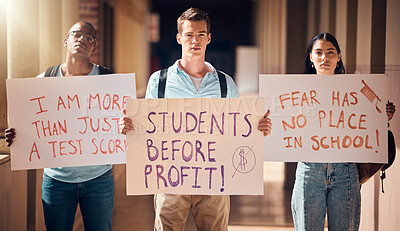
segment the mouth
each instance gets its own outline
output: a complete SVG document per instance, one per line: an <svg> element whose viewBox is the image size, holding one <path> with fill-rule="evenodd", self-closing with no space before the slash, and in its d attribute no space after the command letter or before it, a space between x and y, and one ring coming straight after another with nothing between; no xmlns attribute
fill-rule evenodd
<svg viewBox="0 0 400 231"><path fill-rule="evenodd" d="M192 47L191 50L196 51L198 51L202 48L196 47Z"/></svg>
<svg viewBox="0 0 400 231"><path fill-rule="evenodd" d="M88 47L83 43L78 43L74 46L76 47L80 47L85 49Z"/></svg>

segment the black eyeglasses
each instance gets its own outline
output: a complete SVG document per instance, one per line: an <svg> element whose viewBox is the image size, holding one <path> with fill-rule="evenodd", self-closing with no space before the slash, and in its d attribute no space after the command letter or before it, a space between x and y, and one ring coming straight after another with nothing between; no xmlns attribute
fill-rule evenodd
<svg viewBox="0 0 400 231"><path fill-rule="evenodd" d="M68 35L72 35L75 39L78 39L82 37L82 35L84 39L85 38L87 43L91 43L94 42L94 41L96 37L90 34L85 34L81 32L83 31L72 31L68 33L70 34Z"/></svg>

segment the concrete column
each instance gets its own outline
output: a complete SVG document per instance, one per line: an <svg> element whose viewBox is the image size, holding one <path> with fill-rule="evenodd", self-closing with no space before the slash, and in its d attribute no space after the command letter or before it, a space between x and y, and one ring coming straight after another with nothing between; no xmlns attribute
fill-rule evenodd
<svg viewBox="0 0 400 231"><path fill-rule="evenodd" d="M356 54L356 73L369 74L370 72L371 47L372 15L372 0L358 0L357 22L358 20L357 29Z"/></svg>
<svg viewBox="0 0 400 231"><path fill-rule="evenodd" d="M307 11L307 35L306 39L307 41L305 45L303 46L307 47L308 43L316 34L320 33L320 22L319 18L320 2L319 0L308 0Z"/></svg>
<svg viewBox="0 0 400 231"><path fill-rule="evenodd" d="M50 66L59 64L62 60L61 56L63 48L63 40L61 28L61 0L39 0L39 32L40 38L39 47L39 73L43 72Z"/></svg>
<svg viewBox="0 0 400 231"><path fill-rule="evenodd" d="M353 0L336 0L336 11L335 32L335 36L340 44L342 60L345 66L346 72L348 74L354 73L355 69L356 56L357 18L357 3Z"/></svg>
<svg viewBox="0 0 400 231"><path fill-rule="evenodd" d="M37 75L39 67L39 40L40 36L39 25L39 0L13 0L8 2L7 23L7 43L8 51L7 49L8 59L8 77L11 78L33 77Z"/></svg>
<svg viewBox="0 0 400 231"><path fill-rule="evenodd" d="M39 71L39 41L40 37L39 24L39 0L13 0L7 2L7 56L8 78L18 78L35 77ZM35 230L35 185L36 181L28 180L31 176L35 175L35 170L30 171L21 171L15 176L19 177L10 181L20 190L12 190L10 198L11 208L10 214L11 226L11 230Z"/></svg>
<svg viewBox="0 0 400 231"><path fill-rule="evenodd" d="M400 98L399 94L400 90L400 45L399 41L400 31L400 1L396 0L387 0L386 27L386 74L388 75L389 83L388 93L390 101L393 101L397 108L394 118L390 121L390 130L393 132L397 146L397 152L399 158L400 146ZM397 215L400 214L400 198L398 195L400 188L400 183L399 179L400 175L400 161L397 157L393 164L386 172L387 177L384 182L385 194L380 193L379 202L379 230L394 230L398 227L400 227L400 220Z"/></svg>
<svg viewBox="0 0 400 231"><path fill-rule="evenodd" d="M7 6L6 8L7 0L0 0L0 55L0 71L0 137L4 137L4 129L8 128L7 117L6 85L7 73ZM0 138L0 153L8 153L8 148L6 147L4 139Z"/></svg>
<svg viewBox="0 0 400 231"><path fill-rule="evenodd" d="M61 30L60 41L63 41L66 37L69 30L72 26L74 24L80 20L79 15L79 0L61 0ZM65 62L66 53L66 49L62 45L61 52L61 57L62 62Z"/></svg>
<svg viewBox="0 0 400 231"><path fill-rule="evenodd" d="M131 73L135 72L136 77L137 93L137 97L144 97L148 79L149 77L149 65L150 50L149 43L147 39L148 28L148 24L147 20L149 15L149 11L148 0L133 1L133 0L128 1L118 0L115 7L115 21L114 58L114 72L121 73Z"/></svg>
<svg viewBox="0 0 400 231"><path fill-rule="evenodd" d="M335 36L335 27L336 7L336 0L322 0L318 3L320 4L319 13L319 32L317 33L323 32L327 32L331 33Z"/></svg>
<svg viewBox="0 0 400 231"><path fill-rule="evenodd" d="M370 72L371 48L371 38L372 28L371 24L372 20L372 0L358 0L357 13L357 22L358 20L357 29L356 54L356 73L369 74ZM379 177L377 180L373 177L366 183L362 185L361 192L362 199L361 202L361 211L360 230L370 231L374 231L374 219L375 207L376 187L376 183L380 184L379 183Z"/></svg>
<svg viewBox="0 0 400 231"><path fill-rule="evenodd" d="M286 9L286 0L279 1L271 0L260 0L258 3L258 31L258 43L260 50L260 73L269 74L285 73L286 69L286 16L287 18Z"/></svg>
<svg viewBox="0 0 400 231"><path fill-rule="evenodd" d="M347 0L338 0L336 1L337 5L336 18L335 33L334 35L338 41L340 47L342 52L341 57L342 55L344 65L346 66L347 60L346 54L347 46L347 42L346 38L347 34Z"/></svg>

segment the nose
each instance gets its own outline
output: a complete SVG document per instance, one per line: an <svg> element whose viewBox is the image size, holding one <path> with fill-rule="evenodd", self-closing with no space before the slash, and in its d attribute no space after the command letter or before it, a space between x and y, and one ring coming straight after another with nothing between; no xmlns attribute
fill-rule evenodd
<svg viewBox="0 0 400 231"><path fill-rule="evenodd" d="M324 52L322 55L322 60L327 61L328 59L326 55L325 54Z"/></svg>
<svg viewBox="0 0 400 231"><path fill-rule="evenodd" d="M86 37L82 34L78 39L79 42L87 42Z"/></svg>
<svg viewBox="0 0 400 231"><path fill-rule="evenodd" d="M199 44L199 37L195 35L194 37L193 35L193 43L197 44L198 42Z"/></svg>

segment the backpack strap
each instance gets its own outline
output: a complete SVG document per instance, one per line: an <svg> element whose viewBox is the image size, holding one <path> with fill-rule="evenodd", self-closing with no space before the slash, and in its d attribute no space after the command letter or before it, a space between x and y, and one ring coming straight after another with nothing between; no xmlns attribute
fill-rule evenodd
<svg viewBox="0 0 400 231"><path fill-rule="evenodd" d="M54 66L48 68L45 72L44 78L45 77L52 77L56 76L59 68L60 68L61 64Z"/></svg>
<svg viewBox="0 0 400 231"><path fill-rule="evenodd" d="M109 74L113 74L113 72L109 69L105 67L98 65L96 66L100 69L99 70L100 75Z"/></svg>
<svg viewBox="0 0 400 231"><path fill-rule="evenodd" d="M60 68L61 64L54 66L48 68L45 72L45 77L52 77L56 76L59 68ZM113 72L109 69L99 65L96 66L100 69L99 70L100 75L108 74L112 74Z"/></svg>
<svg viewBox="0 0 400 231"><path fill-rule="evenodd" d="M165 94L166 84L167 79L168 69L162 69L160 72L159 82L158 89L158 98L165 98ZM221 93L221 98L226 98L227 96L227 83L225 74L217 70Z"/></svg>
<svg viewBox="0 0 400 231"><path fill-rule="evenodd" d="M218 75L218 77L220 85L221 94L221 98L226 98L227 96L227 83L225 74L221 73L223 72L217 71Z"/></svg>
<svg viewBox="0 0 400 231"><path fill-rule="evenodd" d="M162 69L160 72L159 82L158 87L158 98L165 98L166 81L167 81L168 68L166 69Z"/></svg>

